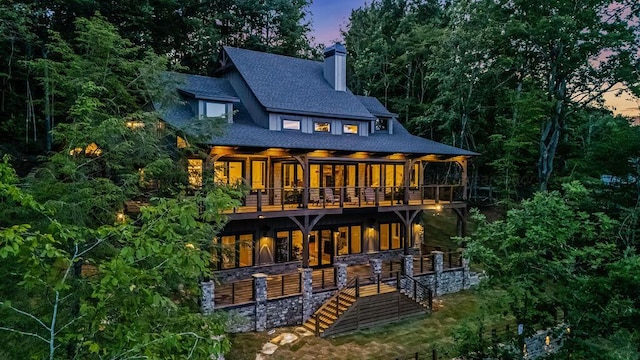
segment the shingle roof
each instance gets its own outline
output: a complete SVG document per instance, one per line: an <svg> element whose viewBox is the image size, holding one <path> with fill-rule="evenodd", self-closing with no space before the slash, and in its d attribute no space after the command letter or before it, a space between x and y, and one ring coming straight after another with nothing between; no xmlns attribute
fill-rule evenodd
<svg viewBox="0 0 640 360"><path fill-rule="evenodd" d="M268 111L352 119L373 120L375 118L355 95L348 91L336 91L326 80L323 75L323 63L314 61L224 46L224 50L263 107Z"/></svg>
<svg viewBox="0 0 640 360"><path fill-rule="evenodd" d="M226 79L184 74L172 72L167 74L179 83L178 90L191 96L197 99L212 100L234 102L239 102L240 100L230 83Z"/></svg>
<svg viewBox="0 0 640 360"><path fill-rule="evenodd" d="M385 153L389 154L396 153L423 155L431 154L435 155L462 156L479 155L476 153L415 136L410 134L398 121L394 119L394 134L390 134L377 132L368 136L348 135L336 135L315 133L311 134L294 131L273 131L259 126L254 123L246 109L242 104L237 104L233 106L238 111L234 116L234 123L226 126L222 134L211 138L207 143L208 145L231 146L243 146L257 148L283 148L295 150L319 150ZM171 125L180 128L184 128L194 116L189 106L183 104L161 113L162 118Z"/></svg>
<svg viewBox="0 0 640 360"><path fill-rule="evenodd" d="M375 97L356 95L359 100L365 107L370 113L376 116L387 117L395 117L398 115L388 111L384 105Z"/></svg>

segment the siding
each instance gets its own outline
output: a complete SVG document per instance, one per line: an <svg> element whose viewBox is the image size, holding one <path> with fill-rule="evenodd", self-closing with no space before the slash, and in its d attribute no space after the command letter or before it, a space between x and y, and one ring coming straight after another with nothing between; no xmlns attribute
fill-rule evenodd
<svg viewBox="0 0 640 360"><path fill-rule="evenodd" d="M233 70L226 73L224 76L231 84L238 96L241 100L243 105L245 106L255 123L265 128L269 128L269 115L265 110L251 91L246 83L237 70Z"/></svg>

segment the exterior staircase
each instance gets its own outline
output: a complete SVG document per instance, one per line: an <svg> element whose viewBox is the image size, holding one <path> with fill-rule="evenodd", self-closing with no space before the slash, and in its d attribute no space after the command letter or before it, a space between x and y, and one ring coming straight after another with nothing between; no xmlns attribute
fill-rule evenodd
<svg viewBox="0 0 640 360"><path fill-rule="evenodd" d="M391 278L391 284L380 281L367 285L360 285L360 280L356 278L352 279L345 287L330 298L319 308L303 326L318 336L323 337L393 322L408 317L430 313L432 299L430 290L419 283L414 279L398 273L394 282Z"/></svg>

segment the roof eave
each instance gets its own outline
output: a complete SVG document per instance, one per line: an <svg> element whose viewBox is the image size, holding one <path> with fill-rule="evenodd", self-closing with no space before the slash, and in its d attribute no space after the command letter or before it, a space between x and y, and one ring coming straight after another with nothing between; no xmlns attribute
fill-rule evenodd
<svg viewBox="0 0 640 360"><path fill-rule="evenodd" d="M191 97L195 99L202 100L218 101L227 102L240 103L240 99L236 97L218 96L212 96L195 92L190 91L178 88L178 91L183 94Z"/></svg>

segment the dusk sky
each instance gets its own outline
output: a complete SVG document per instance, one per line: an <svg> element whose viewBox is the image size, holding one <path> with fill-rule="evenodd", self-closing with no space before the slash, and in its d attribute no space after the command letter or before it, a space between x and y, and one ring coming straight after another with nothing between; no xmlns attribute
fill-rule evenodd
<svg viewBox="0 0 640 360"><path fill-rule="evenodd" d="M331 44L335 41L343 41L340 33L340 29L346 29L352 9L362 7L365 3L371 3L371 0L313 0L311 7L310 5L312 29L311 35L315 38L314 44L323 44L327 45ZM640 102L636 99L632 99L632 96L628 93L618 97L614 96L614 90L605 96L606 102L606 106L616 113L631 116L636 116L640 115Z"/></svg>
<svg viewBox="0 0 640 360"><path fill-rule="evenodd" d="M315 44L323 43L326 45L330 44L335 40L342 40L340 33L340 27L345 28L349 18L352 9L362 7L366 0L314 0L310 8L312 15L311 20L313 29L312 34L315 38Z"/></svg>

